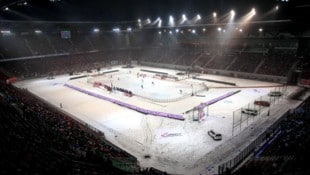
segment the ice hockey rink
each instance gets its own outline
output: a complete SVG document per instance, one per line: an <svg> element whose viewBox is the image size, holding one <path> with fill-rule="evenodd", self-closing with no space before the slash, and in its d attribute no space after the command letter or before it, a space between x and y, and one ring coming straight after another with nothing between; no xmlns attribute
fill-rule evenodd
<svg viewBox="0 0 310 175"><path fill-rule="evenodd" d="M107 140L137 158L141 167L151 167L174 174L213 174L216 170L216 166L231 155L227 153L234 153L243 147L256 136L259 130L276 121L278 116L282 115L283 109L293 108L296 104L283 98L270 107L262 110L259 116L250 118L233 131L233 113L261 96L265 96L280 84L227 77L223 76L204 74L190 74L176 75L183 71L137 66L130 68L118 67L103 68L99 71L83 72L73 74L56 76L51 79L45 78L32 79L16 82L15 86L26 89L35 95L82 123L86 123L92 128L103 132ZM161 116L146 114L77 90L73 87L111 99L123 102L146 110L183 116L185 120L180 120ZM224 95L231 92L236 93L209 106L204 109L204 114L199 121L193 121L197 114L191 111L194 107ZM102 86L94 86L94 82L99 82L103 85L117 87L131 91L134 95L130 97L119 91L115 90L109 91ZM222 141L214 141L207 133L211 129L222 134ZM179 79L177 81L171 78L160 79L154 72L163 72ZM215 82L193 79L193 76L210 80L234 83L236 86ZM284 97L295 91L297 87L291 86L286 88Z"/></svg>

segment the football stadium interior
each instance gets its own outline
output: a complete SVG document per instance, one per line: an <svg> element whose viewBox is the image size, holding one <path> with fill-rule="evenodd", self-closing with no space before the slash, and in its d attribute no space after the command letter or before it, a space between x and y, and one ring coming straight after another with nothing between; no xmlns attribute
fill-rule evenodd
<svg viewBox="0 0 310 175"><path fill-rule="evenodd" d="M290 0L234 1L157 1L103 1L43 0L39 2L32 0L0 1L0 88L1 174L137 174L158 175L165 174L186 175L309 174L310 116L310 40L309 3Z"/></svg>

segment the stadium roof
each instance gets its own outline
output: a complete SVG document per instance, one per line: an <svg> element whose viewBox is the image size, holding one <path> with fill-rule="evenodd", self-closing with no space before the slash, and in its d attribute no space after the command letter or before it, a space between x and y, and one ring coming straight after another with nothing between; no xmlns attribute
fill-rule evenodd
<svg viewBox="0 0 310 175"><path fill-rule="evenodd" d="M249 0L245 1L241 0L93 0L89 1L83 0L0 0L0 5L1 9L0 16L0 20L41 20L64 21L127 21L136 20L139 18L149 18L154 19L158 17L168 17L169 15L178 16L185 14L192 16L199 14L205 16L215 11L221 14L225 13L231 9L235 9L237 14L243 14L250 9L254 7L260 12L266 12L278 5L281 9L278 16L280 19L301 18L308 15L302 13L309 12L309 4L296 0ZM299 9L308 9L303 12Z"/></svg>

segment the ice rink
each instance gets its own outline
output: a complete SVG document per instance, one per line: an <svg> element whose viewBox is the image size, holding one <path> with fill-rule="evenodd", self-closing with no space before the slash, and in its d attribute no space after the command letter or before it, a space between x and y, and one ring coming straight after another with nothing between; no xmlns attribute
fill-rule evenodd
<svg viewBox="0 0 310 175"><path fill-rule="evenodd" d="M78 120L89 125L93 128L104 132L106 139L137 158L141 167L151 167L174 174L207 174L216 171L216 165L228 156L224 150L235 151L237 145L241 146L254 135L249 130L261 126L261 123L268 121L273 122L272 115L266 117L267 109L262 110L261 116L252 117L232 134L233 118L233 112L261 97L266 95L279 84L259 81L204 74L176 75L182 71L137 66L133 68L124 68L120 67L102 68L99 73L95 70L91 73L83 72L71 76L67 75L56 76L52 79L43 78L26 80L15 83L17 87L24 88L49 103ZM119 105L81 92L65 86L67 84L97 94L148 110L181 115L186 119L179 120L152 115L147 115ZM201 121L193 121L193 112L185 113L200 104L211 100L230 92L240 90L240 92L205 108L205 115ZM282 109L289 109L291 104L283 98L271 107L270 111L275 117L281 114ZM103 86L94 87L92 82L99 82L106 85L130 90L134 95L130 98L119 91L108 92ZM178 82L170 78L162 79L155 77L155 73L141 71L141 69L167 73L178 78ZM222 134L223 138L221 141L215 141L206 133L211 129ZM193 79L192 76L213 80L235 83L236 86L213 82ZM288 87L286 95L294 91L297 87ZM86 77L70 80L70 78L86 75ZM151 158L144 158L148 154ZM110 73L107 71L115 71Z"/></svg>

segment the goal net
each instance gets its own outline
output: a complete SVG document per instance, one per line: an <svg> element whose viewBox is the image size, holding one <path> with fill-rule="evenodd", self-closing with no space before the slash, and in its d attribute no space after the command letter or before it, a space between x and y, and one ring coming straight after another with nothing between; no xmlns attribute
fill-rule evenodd
<svg viewBox="0 0 310 175"><path fill-rule="evenodd" d="M203 119L204 115L204 113L202 109L193 109L192 111L192 115L193 121L201 121Z"/></svg>

